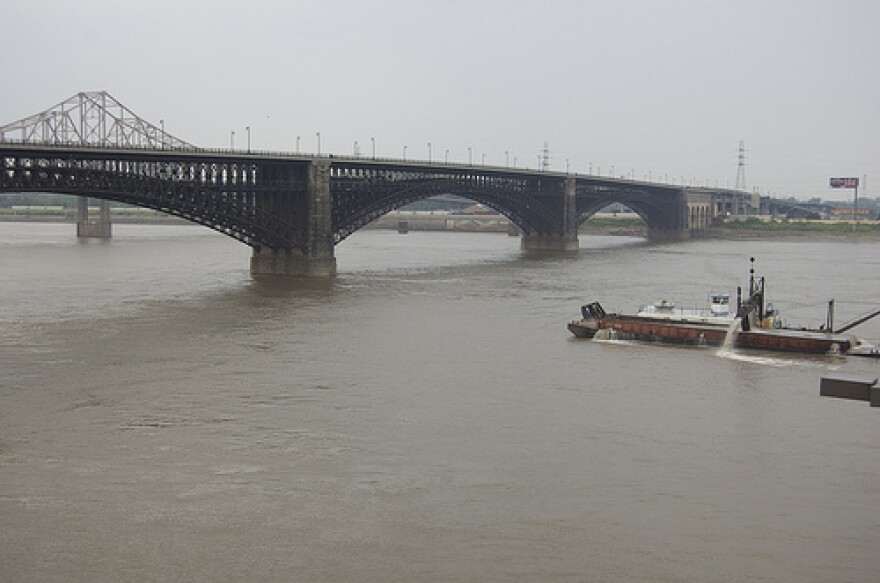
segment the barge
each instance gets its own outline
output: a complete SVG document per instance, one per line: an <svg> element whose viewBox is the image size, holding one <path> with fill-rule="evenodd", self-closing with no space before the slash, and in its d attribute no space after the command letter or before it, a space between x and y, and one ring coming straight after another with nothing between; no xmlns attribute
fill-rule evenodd
<svg viewBox="0 0 880 583"><path fill-rule="evenodd" d="M849 323L835 332L833 328L833 301L830 302L826 324L817 329L784 327L771 303L765 303L764 278L756 279L754 272L754 258L751 258L749 289L746 299L742 299L742 290L738 289L735 313L730 311L730 298L728 294L714 293L710 295L710 309L706 311L680 309L665 300L651 306L643 307L635 314L606 313L600 303L596 301L581 306L582 318L569 323L568 328L575 337L635 340L668 343L769 350L815 354L844 354L851 350L854 355L864 352L866 346L846 331L865 320L880 314L880 310Z"/></svg>

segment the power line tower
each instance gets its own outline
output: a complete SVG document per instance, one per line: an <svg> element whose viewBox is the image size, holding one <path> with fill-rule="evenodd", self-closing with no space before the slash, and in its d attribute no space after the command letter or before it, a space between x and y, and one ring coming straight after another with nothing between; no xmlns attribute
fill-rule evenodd
<svg viewBox="0 0 880 583"><path fill-rule="evenodd" d="M550 169L550 151L548 142L544 142L544 146L542 151L541 162L541 170L546 171Z"/></svg>
<svg viewBox="0 0 880 583"><path fill-rule="evenodd" d="M746 191L747 189L745 171L745 149L744 142L740 141L739 145L738 162L738 167L735 185L735 190Z"/></svg>

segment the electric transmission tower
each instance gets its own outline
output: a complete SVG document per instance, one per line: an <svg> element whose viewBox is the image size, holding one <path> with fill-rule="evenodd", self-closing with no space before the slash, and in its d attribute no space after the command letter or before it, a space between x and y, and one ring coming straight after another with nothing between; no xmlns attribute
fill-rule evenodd
<svg viewBox="0 0 880 583"><path fill-rule="evenodd" d="M550 170L550 151L548 142L544 142L544 146L542 151L541 162L541 166L540 170L545 171Z"/></svg>
<svg viewBox="0 0 880 583"><path fill-rule="evenodd" d="M745 172L745 149L744 142L740 140L739 146L737 174L735 184L735 190L744 191L747 189Z"/></svg>

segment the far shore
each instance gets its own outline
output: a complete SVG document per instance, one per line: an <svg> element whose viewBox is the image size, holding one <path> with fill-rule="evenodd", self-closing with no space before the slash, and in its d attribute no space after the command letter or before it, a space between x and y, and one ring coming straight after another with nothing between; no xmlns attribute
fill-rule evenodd
<svg viewBox="0 0 880 583"><path fill-rule="evenodd" d="M826 221L783 221L765 222L751 221L715 226L695 234L695 238L742 240L755 239L803 239L808 238L834 240L880 240L880 221L859 222L855 231L852 223L844 221L830 223ZM483 214L477 215L470 214L393 212L382 217L363 228L382 230L409 231L492 232L517 234L517 230L504 216ZM647 237L647 226L639 220L628 216L617 215L594 218L581 225L578 233L585 235ZM111 214L111 223L118 224L186 225L193 223L181 218L157 212L137 211ZM0 222L67 223L73 224L75 220L72 208L62 211L46 211L31 213L0 212ZM89 214L91 219L96 219L98 215L96 211Z"/></svg>

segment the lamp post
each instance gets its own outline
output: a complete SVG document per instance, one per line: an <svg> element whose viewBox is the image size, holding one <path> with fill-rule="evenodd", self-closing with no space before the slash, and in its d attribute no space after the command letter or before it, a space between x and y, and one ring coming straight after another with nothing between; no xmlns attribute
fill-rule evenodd
<svg viewBox="0 0 880 583"><path fill-rule="evenodd" d="M233 129L230 133L230 149L233 150L235 149L234 144L235 131Z"/></svg>
<svg viewBox="0 0 880 583"><path fill-rule="evenodd" d="M247 136L247 152L250 153L251 149L251 130L250 126L246 126Z"/></svg>
<svg viewBox="0 0 880 583"><path fill-rule="evenodd" d="M319 130L317 133L316 131L317 143L317 154L320 155L321 153L321 133Z"/></svg>
<svg viewBox="0 0 880 583"><path fill-rule="evenodd" d="M372 158L375 159L376 157L376 144L375 137L371 137L372 147Z"/></svg>
<svg viewBox="0 0 880 583"><path fill-rule="evenodd" d="M403 147L403 152L402 150L403 156L403 160L406 160L407 151L407 147L405 144Z"/></svg>
<svg viewBox="0 0 880 583"><path fill-rule="evenodd" d="M468 150L468 164L471 165L472 165L472 149L469 145Z"/></svg>
<svg viewBox="0 0 880 583"><path fill-rule="evenodd" d="M301 136L297 135L296 138L296 154L299 154L300 152L300 146Z"/></svg>
<svg viewBox="0 0 880 583"><path fill-rule="evenodd" d="M165 147L165 134L164 119L160 119L161 133L161 148L164 149Z"/></svg>
<svg viewBox="0 0 880 583"><path fill-rule="evenodd" d="M428 162L430 163L432 160L432 146L431 142L427 142L428 156Z"/></svg>
<svg viewBox="0 0 880 583"><path fill-rule="evenodd" d="M449 150L450 149L446 149L445 151L444 162L448 164Z"/></svg>

